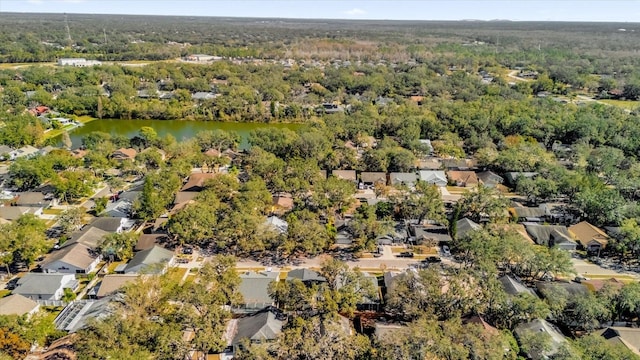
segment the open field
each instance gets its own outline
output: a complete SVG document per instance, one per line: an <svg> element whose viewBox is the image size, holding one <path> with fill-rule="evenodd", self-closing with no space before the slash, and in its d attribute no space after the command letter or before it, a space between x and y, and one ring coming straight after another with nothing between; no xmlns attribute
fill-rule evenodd
<svg viewBox="0 0 640 360"><path fill-rule="evenodd" d="M640 108L640 101L621 100L605 99L601 99L603 100L598 100L599 102L610 105L618 107L629 110L634 110Z"/></svg>

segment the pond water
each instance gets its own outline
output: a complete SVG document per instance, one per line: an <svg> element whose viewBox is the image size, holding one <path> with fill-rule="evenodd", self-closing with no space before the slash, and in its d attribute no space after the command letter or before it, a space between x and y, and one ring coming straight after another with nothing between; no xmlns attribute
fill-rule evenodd
<svg viewBox="0 0 640 360"><path fill-rule="evenodd" d="M137 134L141 127L153 127L160 137L170 133L179 141L191 138L200 131L219 129L227 131L233 131L239 134L241 138L240 148L245 150L248 146L247 138L250 132L255 129L260 128L287 128L295 131L305 125L301 124L263 123L234 123L224 122L202 121L160 120L130 120L108 119L101 119L92 121L70 131L69 134L74 148L79 147L82 143L82 138L91 132L98 131L109 133L113 135L122 135L131 138Z"/></svg>

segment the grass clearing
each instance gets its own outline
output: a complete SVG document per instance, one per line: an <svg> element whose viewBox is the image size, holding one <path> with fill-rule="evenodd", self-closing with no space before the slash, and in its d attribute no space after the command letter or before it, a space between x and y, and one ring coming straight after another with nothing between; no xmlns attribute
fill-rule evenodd
<svg viewBox="0 0 640 360"><path fill-rule="evenodd" d="M63 213L65 211L62 209L58 209L48 208L50 209L45 209L43 210L43 214L54 215L59 215Z"/></svg>
<svg viewBox="0 0 640 360"><path fill-rule="evenodd" d="M634 110L639 108L640 106L640 101L623 100L605 99L601 99L603 100L598 100L599 102L610 105L618 107L629 110Z"/></svg>

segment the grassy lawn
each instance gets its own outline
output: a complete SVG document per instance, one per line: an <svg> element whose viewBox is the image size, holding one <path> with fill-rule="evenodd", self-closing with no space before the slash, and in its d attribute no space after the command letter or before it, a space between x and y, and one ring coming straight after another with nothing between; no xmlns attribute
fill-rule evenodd
<svg viewBox="0 0 640 360"><path fill-rule="evenodd" d="M115 272L115 268L120 265L126 263L124 262L113 262L109 264L107 268L109 274L113 274Z"/></svg>
<svg viewBox="0 0 640 360"><path fill-rule="evenodd" d="M48 131L44 134L44 138L46 139L53 138L59 136L67 130L75 128L75 126L73 125L68 125L64 127L59 129L55 129ZM85 124L92 121L97 120L97 118L95 118L88 116L78 116L80 117L76 117L76 121L77 121L82 124Z"/></svg>
<svg viewBox="0 0 640 360"><path fill-rule="evenodd" d="M6 297L7 296L11 294L11 290L3 289L1 290L0 291L0 298Z"/></svg>
<svg viewBox="0 0 640 360"><path fill-rule="evenodd" d="M45 209L43 210L43 214L54 215L59 215L65 211L62 209L56 209L48 208L50 209Z"/></svg>
<svg viewBox="0 0 640 360"><path fill-rule="evenodd" d="M615 100L611 99L605 99L597 101L614 106L630 110L634 110L640 107L640 101Z"/></svg>
<svg viewBox="0 0 640 360"><path fill-rule="evenodd" d="M179 279L183 278L189 269L187 268L177 268L176 271L176 277L181 278Z"/></svg>

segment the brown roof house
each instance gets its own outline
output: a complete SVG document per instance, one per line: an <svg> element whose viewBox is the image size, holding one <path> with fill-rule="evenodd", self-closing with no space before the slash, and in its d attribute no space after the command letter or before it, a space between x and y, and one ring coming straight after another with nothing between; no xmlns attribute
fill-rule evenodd
<svg viewBox="0 0 640 360"><path fill-rule="evenodd" d="M272 213L281 215L293 209L294 205L293 197L289 194L279 194L272 197L272 207L271 211Z"/></svg>
<svg viewBox="0 0 640 360"><path fill-rule="evenodd" d="M569 227L569 231L580 244L589 252L596 252L605 248L610 238L599 228L585 221L579 223Z"/></svg>
<svg viewBox="0 0 640 360"><path fill-rule="evenodd" d="M42 263L41 267L45 273L56 273L79 274L90 273L94 271L101 260L99 255L95 253L92 249L81 243L76 243L72 245L55 251Z"/></svg>
<svg viewBox="0 0 640 360"><path fill-rule="evenodd" d="M120 161L133 161L137 155L137 151L135 149L131 148L121 148L116 150L111 154L111 158Z"/></svg>
<svg viewBox="0 0 640 360"><path fill-rule="evenodd" d="M603 337L609 342L616 344L621 344L623 345L636 354L640 355L640 328L614 327L609 327L605 329L599 334Z"/></svg>
<svg viewBox="0 0 640 360"><path fill-rule="evenodd" d="M123 288L126 285L136 280L141 275L135 274L108 274L110 275L105 275L99 285L96 295L97 298L100 299L112 294Z"/></svg>
<svg viewBox="0 0 640 360"><path fill-rule="evenodd" d="M198 192L203 190L205 184L208 180L212 179L219 174L213 173L192 173L189 177L187 182L183 186L180 191L185 191Z"/></svg>
<svg viewBox="0 0 640 360"><path fill-rule="evenodd" d="M26 314L31 315L35 313L39 310L39 304L35 301L19 294L15 294L0 298L0 315L15 315L22 316Z"/></svg>
<svg viewBox="0 0 640 360"><path fill-rule="evenodd" d="M356 171L354 170L332 170L332 175L339 179L355 182L357 181Z"/></svg>
<svg viewBox="0 0 640 360"><path fill-rule="evenodd" d="M474 187L478 185L479 181L477 176L475 172L471 171L461 171L451 170L446 173L450 183L454 184L460 187Z"/></svg>
<svg viewBox="0 0 640 360"><path fill-rule="evenodd" d="M377 184L386 185L387 181L387 178L386 173L382 172L362 172L360 175L360 180L363 185L368 186L373 186Z"/></svg>

